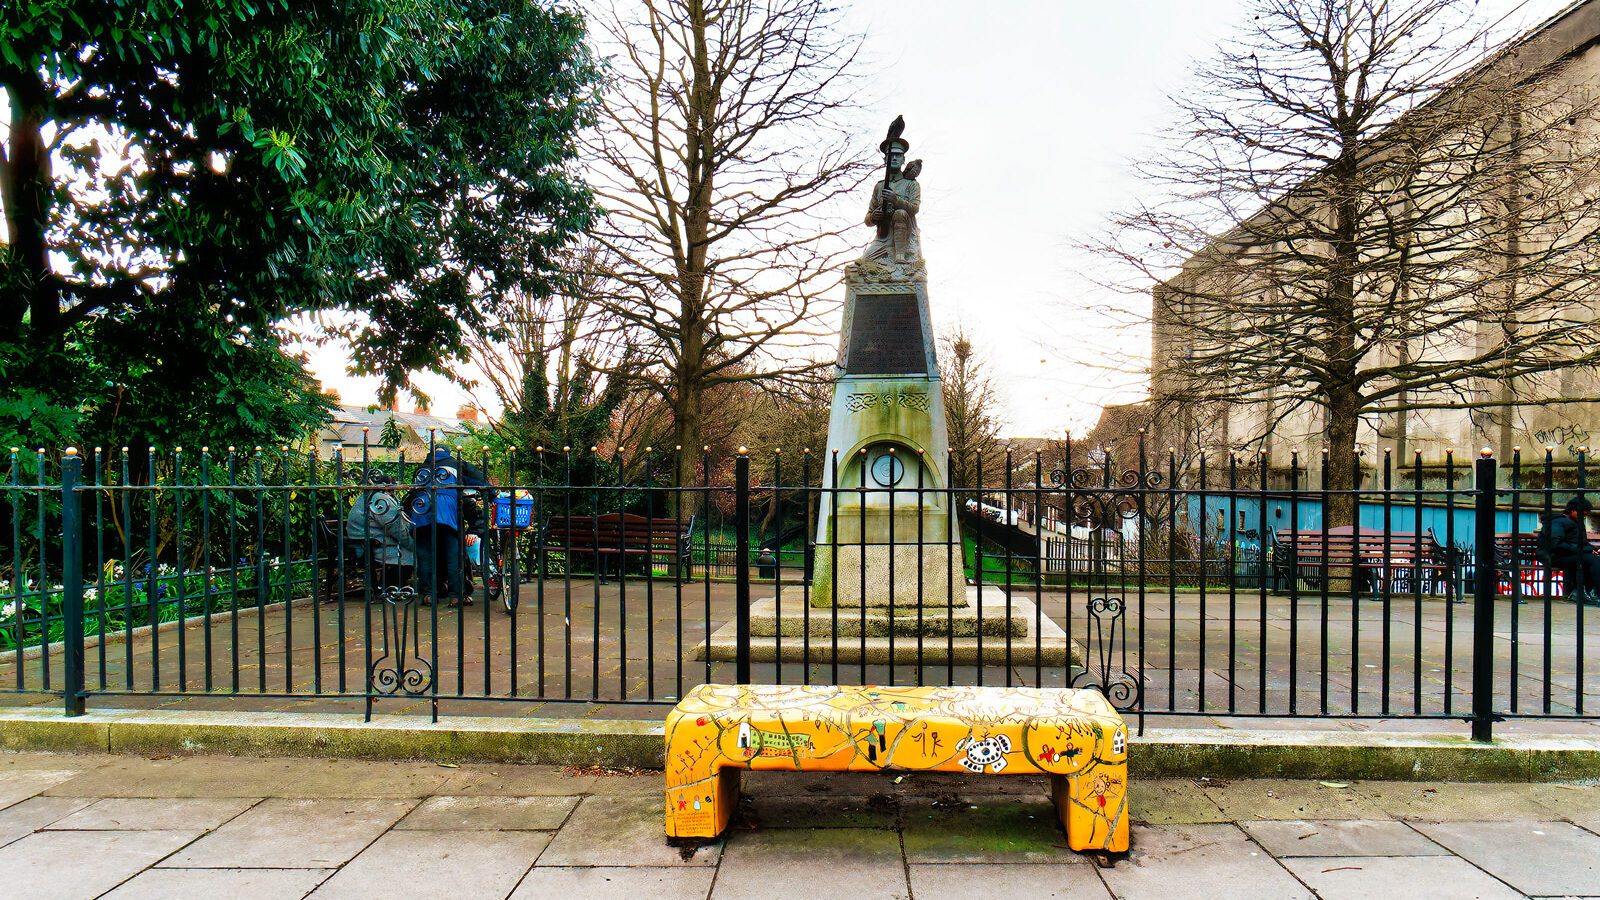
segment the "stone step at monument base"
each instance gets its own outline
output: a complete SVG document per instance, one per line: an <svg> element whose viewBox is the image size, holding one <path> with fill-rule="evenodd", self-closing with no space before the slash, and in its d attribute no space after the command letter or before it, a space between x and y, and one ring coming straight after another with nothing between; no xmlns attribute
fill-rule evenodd
<svg viewBox="0 0 1600 900"><path fill-rule="evenodd" d="M781 636L798 639L809 633L812 639L825 639L836 632L842 639L860 637L864 630L868 637L887 637L892 632L897 636L937 636L974 637L979 634L1002 639L1009 633L1015 640L1031 634L1036 607L1030 602L1026 611L1015 601L1008 604L1004 593L985 589L981 619L976 602L952 606L839 607L829 608L808 607L790 596L783 596L781 608L775 598L753 601L751 612L751 631L755 637Z"/></svg>
<svg viewBox="0 0 1600 900"><path fill-rule="evenodd" d="M751 661L759 662L779 661L829 665L836 659L841 664L886 664L892 659L896 664L925 664L1045 666L1081 665L1083 652L1050 617L1039 614L1033 601L1016 596L1007 604L1003 590L984 588L984 623L978 624L975 608L951 610L951 616L965 612L975 633L949 636L946 607L924 608L924 624L941 630L923 630L920 657L914 612L910 617L911 631L902 632L899 612L895 616L895 634L891 640L887 633L887 616L883 616L885 633L875 637L869 609L869 634L864 640L860 634L861 608L839 609L840 633L836 643L825 629L832 627L831 610L809 610L812 629L809 646L803 637L808 609L798 601L791 606L787 596L780 611L771 597L752 603ZM694 660L735 661L738 651L735 623L729 622L692 650L690 656ZM755 634L757 621L763 622L761 630L782 633ZM846 633L847 624L853 617L856 630ZM1008 659L1006 630L1011 630ZM975 632L980 627L986 631L981 638Z"/></svg>

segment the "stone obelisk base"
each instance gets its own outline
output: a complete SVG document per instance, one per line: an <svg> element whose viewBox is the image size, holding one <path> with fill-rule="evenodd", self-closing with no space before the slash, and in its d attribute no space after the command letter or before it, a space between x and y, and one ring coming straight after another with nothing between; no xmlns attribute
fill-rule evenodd
<svg viewBox="0 0 1600 900"><path fill-rule="evenodd" d="M858 544L824 545L815 546L810 602L815 607L908 606L944 607L960 603L966 592L961 547L951 544Z"/></svg>

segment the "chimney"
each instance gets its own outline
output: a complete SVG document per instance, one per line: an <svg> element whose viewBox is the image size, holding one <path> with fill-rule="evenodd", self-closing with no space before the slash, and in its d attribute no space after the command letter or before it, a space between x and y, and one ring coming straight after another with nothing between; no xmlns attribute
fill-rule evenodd
<svg viewBox="0 0 1600 900"><path fill-rule="evenodd" d="M341 401L340 393L338 389L329 389L324 392L335 404L339 404Z"/></svg>
<svg viewBox="0 0 1600 900"><path fill-rule="evenodd" d="M468 404L460 407L457 411L456 416L459 421L475 423L478 421L478 410L474 405Z"/></svg>
<svg viewBox="0 0 1600 900"><path fill-rule="evenodd" d="M387 409L391 412L400 412L398 393L389 403Z"/></svg>
<svg viewBox="0 0 1600 900"><path fill-rule="evenodd" d="M426 403L419 403L417 407L413 410L414 414L421 415L429 415L430 411Z"/></svg>

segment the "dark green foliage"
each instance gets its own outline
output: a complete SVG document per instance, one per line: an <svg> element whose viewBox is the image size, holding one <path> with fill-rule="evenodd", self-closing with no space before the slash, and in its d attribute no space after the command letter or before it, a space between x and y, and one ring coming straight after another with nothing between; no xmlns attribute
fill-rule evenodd
<svg viewBox="0 0 1600 900"><path fill-rule="evenodd" d="M296 314L317 313L319 326L352 340L359 370L402 384L409 370L437 368L460 353L460 332L480 326L509 292L547 293L555 266L550 254L590 220L589 194L571 171L575 132L584 121L596 77L579 17L527 0L352 1L238 0L197 4L28 0L0 7L0 83L12 104L1 172L8 242L0 246L0 433L22 434L30 444L72 439L107 443L277 442L320 418L322 402L283 350L280 323Z"/></svg>
<svg viewBox="0 0 1600 900"><path fill-rule="evenodd" d="M588 359L580 359L570 380L553 385L541 360L529 363L524 372L520 402L515 408L508 408L496 429L515 446L527 447L568 445L585 450L610 438L613 416L625 395L626 383L618 378L603 379Z"/></svg>
<svg viewBox="0 0 1600 900"><path fill-rule="evenodd" d="M403 431L395 415L391 413L387 418L379 434L379 442L382 446L390 448L398 448L404 439Z"/></svg>

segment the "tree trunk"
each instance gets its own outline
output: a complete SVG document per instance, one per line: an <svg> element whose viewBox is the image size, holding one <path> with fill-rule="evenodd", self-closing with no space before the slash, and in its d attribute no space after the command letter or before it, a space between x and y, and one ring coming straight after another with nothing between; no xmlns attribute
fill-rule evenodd
<svg viewBox="0 0 1600 900"><path fill-rule="evenodd" d="M1360 402L1359 394L1352 388L1336 388L1329 392L1326 435L1328 453L1324 463L1328 468L1327 482L1330 493L1326 502L1326 526L1333 527L1354 525L1357 521L1357 499L1352 492L1356 489L1357 460L1356 456Z"/></svg>
<svg viewBox="0 0 1600 900"><path fill-rule="evenodd" d="M673 403L675 440L680 449L677 458L677 484L685 489L676 493L675 516L682 518L698 514L702 508L704 499L696 489L706 482L707 474L704 468L707 457L703 449L703 438L701 396L700 392L680 389Z"/></svg>
<svg viewBox="0 0 1600 900"><path fill-rule="evenodd" d="M3 305L3 324L11 337L17 337L25 317L29 320L34 337L54 335L60 306L54 295L45 240L51 192L50 155L42 136L45 96L41 86L7 83L11 99L8 146L0 170L0 203L4 208L10 253L22 272L22 289L0 300Z"/></svg>
<svg viewBox="0 0 1600 900"><path fill-rule="evenodd" d="M1358 375L1360 361L1357 345L1355 274L1361 260L1356 238L1360 212L1352 198L1358 196L1353 140L1351 147L1335 164L1335 181L1346 186L1337 192L1332 245L1333 255L1328 267L1330 283L1326 320L1328 328L1326 404L1327 483L1330 493L1325 502L1325 528L1357 524L1357 498L1351 493L1355 487L1357 435L1361 404Z"/></svg>
<svg viewBox="0 0 1600 900"><path fill-rule="evenodd" d="M693 41L693 66L686 139L687 202L684 207L684 240L678 262L677 292L680 306L678 325L679 359L672 392L676 443L683 448L679 456L678 471L680 484L702 484L703 411L707 349L705 294L710 209L714 177L713 150L716 101L709 64L708 21L702 0L689 0L686 10ZM700 494L679 492L678 515L682 517L699 513L704 503Z"/></svg>

